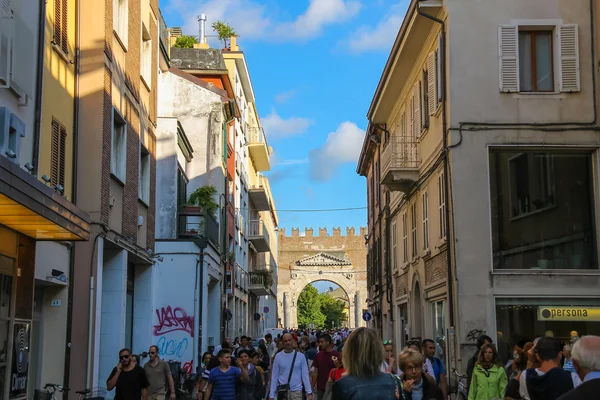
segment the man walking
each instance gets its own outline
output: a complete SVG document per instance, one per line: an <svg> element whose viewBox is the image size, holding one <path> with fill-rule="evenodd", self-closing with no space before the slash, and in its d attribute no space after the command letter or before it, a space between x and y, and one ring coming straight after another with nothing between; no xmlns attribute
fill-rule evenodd
<svg viewBox="0 0 600 400"><path fill-rule="evenodd" d="M166 388L168 382L170 390L170 400L175 400L176 396L175 392L174 383L168 363L160 359L157 346L154 345L149 348L149 355L150 359L144 366L144 370L149 383L148 392L148 400L165 400Z"/></svg>
<svg viewBox="0 0 600 400"><path fill-rule="evenodd" d="M322 334L319 338L319 347L320 351L316 355L312 365L313 369L311 380L312 386L317 392L317 399L322 399L325 393L326 387L330 372L335 366L333 359L334 357L340 360L341 356L336 350L333 349L332 337L328 334Z"/></svg>
<svg viewBox="0 0 600 400"><path fill-rule="evenodd" d="M442 390L445 399L448 395L447 390L447 383L444 366L442 361L435 356L436 349L435 342L431 339L424 339L422 342L423 355L425 356L427 368L432 370L426 372L430 375L433 376L438 386Z"/></svg>
<svg viewBox="0 0 600 400"><path fill-rule="evenodd" d="M251 346L251 338L246 336L242 336L240 339L240 346L239 348L235 350L234 357L237 358L238 356L239 351L244 350L250 351L248 352L250 353L254 353L255 349Z"/></svg>
<svg viewBox="0 0 600 400"><path fill-rule="evenodd" d="M313 396L308 371L307 361L304 355L294 349L294 340L292 334L286 333L282 338L284 349L275 356L272 369L271 382L269 394L270 400L277 400L277 388L281 385L289 385L289 400L302 400L303 396L303 386L308 400L313 400Z"/></svg>
<svg viewBox="0 0 600 400"><path fill-rule="evenodd" d="M276 353L277 349L276 343L273 340L272 334L268 332L265 336L265 342L268 354L270 359L272 360Z"/></svg>
<svg viewBox="0 0 600 400"><path fill-rule="evenodd" d="M531 368L523 371L520 377L520 390L521 398L525 400L555 400L579 385L582 382L576 374L568 372L561 368L560 363L562 356L561 351L562 347L559 339L552 337L542 337L537 343L534 349L537 359L540 364L539 368Z"/></svg>
<svg viewBox="0 0 600 400"><path fill-rule="evenodd" d="M237 362L238 367L231 367L231 353L227 350L220 350L217 356L219 363L219 367L213 368L210 372L208 385L204 396L204 400L232 400L236 398L236 385L240 379L245 382L249 382L249 378L247 369L241 369L241 362L239 359Z"/></svg>
<svg viewBox="0 0 600 400"><path fill-rule="evenodd" d="M149 383L143 368L135 363L129 349L126 348L119 351L119 363L112 371L107 381L107 390L112 391L116 386L115 400L148 400L148 391Z"/></svg>
<svg viewBox="0 0 600 400"><path fill-rule="evenodd" d="M584 400L597 398L600 391L600 336L585 336L576 341L572 348L572 355L573 365L579 377L583 380L582 384L560 397L558 400Z"/></svg>

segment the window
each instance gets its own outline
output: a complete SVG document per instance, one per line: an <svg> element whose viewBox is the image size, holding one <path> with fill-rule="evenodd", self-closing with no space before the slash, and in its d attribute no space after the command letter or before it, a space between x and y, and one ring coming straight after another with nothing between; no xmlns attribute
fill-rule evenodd
<svg viewBox="0 0 600 400"><path fill-rule="evenodd" d="M408 262L409 247L408 242L408 231L407 216L406 212L402 214L402 229L403 251L403 260L405 263Z"/></svg>
<svg viewBox="0 0 600 400"><path fill-rule="evenodd" d="M423 247L425 250L429 249L429 230L428 207L428 193L424 192L422 196L422 200L423 220Z"/></svg>
<svg viewBox="0 0 600 400"><path fill-rule="evenodd" d="M420 136L422 130L421 109L421 100L422 102L421 93L421 83L419 80L415 85L413 89L413 95L410 102L411 116L411 130L414 140Z"/></svg>
<svg viewBox="0 0 600 400"><path fill-rule="evenodd" d="M67 135L66 128L55 119L53 117L52 122L51 155L51 182L53 186L61 185L64 189L65 181L66 153L66 139Z"/></svg>
<svg viewBox="0 0 600 400"><path fill-rule="evenodd" d="M397 237L396 230L397 228L396 221L395 219L392 223L391 228L391 232L392 252L391 256L392 260L392 266L394 272L397 268Z"/></svg>
<svg viewBox="0 0 600 400"><path fill-rule="evenodd" d="M511 217L518 217L538 212L543 211L555 205L554 158L553 154L543 153L522 153L509 159L510 187L511 213Z"/></svg>
<svg viewBox="0 0 600 400"><path fill-rule="evenodd" d="M125 183L126 175L126 148L127 136L126 134L127 126L126 122L120 114L115 110L113 110L113 124L111 150L111 173L123 183Z"/></svg>
<svg viewBox="0 0 600 400"><path fill-rule="evenodd" d="M11 113L10 109L4 107L0 107L0 154L8 158L15 163L19 164L19 156L21 140L25 135L25 124L15 114Z"/></svg>
<svg viewBox="0 0 600 400"><path fill-rule="evenodd" d="M519 65L520 91L525 92L537 92L554 91L553 44L553 31L527 31L523 30L519 32Z"/></svg>
<svg viewBox="0 0 600 400"><path fill-rule="evenodd" d="M446 183L445 180L445 176L443 173L438 176L438 200L439 222L439 239L446 239L446 200L445 187Z"/></svg>
<svg viewBox="0 0 600 400"><path fill-rule="evenodd" d="M144 146L140 145L140 159L138 179L138 198L143 201L147 205L149 205L150 195L150 153Z"/></svg>
<svg viewBox="0 0 600 400"><path fill-rule="evenodd" d="M64 54L68 54L68 22L69 18L68 13L68 0L54 0L54 22L53 45L60 49Z"/></svg>
<svg viewBox="0 0 600 400"><path fill-rule="evenodd" d="M417 206L418 205L414 204L411 207L411 221L412 227L411 231L412 251L412 257L413 259L417 257L418 250L417 237Z"/></svg>
<svg viewBox="0 0 600 400"><path fill-rule="evenodd" d="M549 270L598 269L596 242L592 153L588 151L564 150L535 150L510 148L512 149L491 149L490 154L490 180L493 264L494 268L520 270L527 269Z"/></svg>
<svg viewBox="0 0 600 400"><path fill-rule="evenodd" d="M422 114L422 124L423 128L429 128L429 123L430 115L436 112L433 109L435 105L430 104L430 99L429 88L426 90L421 90L422 98L422 103L425 108L424 112L420 114ZM422 73L422 80L424 83L429 85L429 73L428 69L424 69ZM433 73L430 75L434 76Z"/></svg>
<svg viewBox="0 0 600 400"><path fill-rule="evenodd" d="M557 85L560 92L576 92L580 90L578 39L578 25L563 25L545 26L537 24L534 19L530 25L503 25L499 27L500 87L500 92L555 92Z"/></svg>
<svg viewBox="0 0 600 400"><path fill-rule="evenodd" d="M428 93L427 94L424 104L428 109L426 120L429 121L429 115L433 116L436 112L439 104L438 97L438 61L437 52L431 52L428 57L427 64L427 70L423 80L427 85L427 90L423 91Z"/></svg>
<svg viewBox="0 0 600 400"><path fill-rule="evenodd" d="M141 57L141 61L140 65L141 69L140 74L146 85L149 89L151 87L152 67L152 40L149 32L145 25L142 22L142 30Z"/></svg>
<svg viewBox="0 0 600 400"><path fill-rule="evenodd" d="M113 0L113 28L114 32L118 35L119 40L123 46L127 47L128 37L128 0Z"/></svg>

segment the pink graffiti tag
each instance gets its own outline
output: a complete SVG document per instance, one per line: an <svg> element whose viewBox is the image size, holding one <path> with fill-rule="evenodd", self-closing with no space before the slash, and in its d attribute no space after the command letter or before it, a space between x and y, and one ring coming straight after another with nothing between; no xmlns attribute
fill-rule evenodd
<svg viewBox="0 0 600 400"><path fill-rule="evenodd" d="M194 316L188 316L186 312L180 307L173 308L168 306L156 311L158 322L154 327L154 335L159 336L169 332L183 331L189 333L193 338Z"/></svg>
<svg viewBox="0 0 600 400"><path fill-rule="evenodd" d="M186 371L187 374L190 375L193 373L193 360L189 362L186 362L182 367L183 370Z"/></svg>

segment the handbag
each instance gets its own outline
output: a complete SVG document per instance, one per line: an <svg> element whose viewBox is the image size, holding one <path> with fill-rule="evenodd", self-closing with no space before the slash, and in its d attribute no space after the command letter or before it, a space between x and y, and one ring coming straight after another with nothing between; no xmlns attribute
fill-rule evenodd
<svg viewBox="0 0 600 400"><path fill-rule="evenodd" d="M290 384L291 378L295 364L296 357L297 355L297 351L294 351L294 354L288 378L288 380L287 384L281 384L276 387L276 392L277 400L288 400L290 397Z"/></svg>
<svg viewBox="0 0 600 400"><path fill-rule="evenodd" d="M328 381L326 384L325 392L323 398L319 398L318 400L332 400L332 391L333 385L336 381ZM334 380L337 372L337 369L336 367L333 371L333 378Z"/></svg>

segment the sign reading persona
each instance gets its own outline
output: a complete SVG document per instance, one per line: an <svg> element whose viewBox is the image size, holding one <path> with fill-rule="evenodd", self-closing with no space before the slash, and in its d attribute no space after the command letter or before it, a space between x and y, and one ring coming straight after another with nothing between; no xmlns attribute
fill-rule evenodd
<svg viewBox="0 0 600 400"><path fill-rule="evenodd" d="M540 306L538 309L538 320L543 321L600 321L600 307L567 307L569 306L558 307Z"/></svg>

